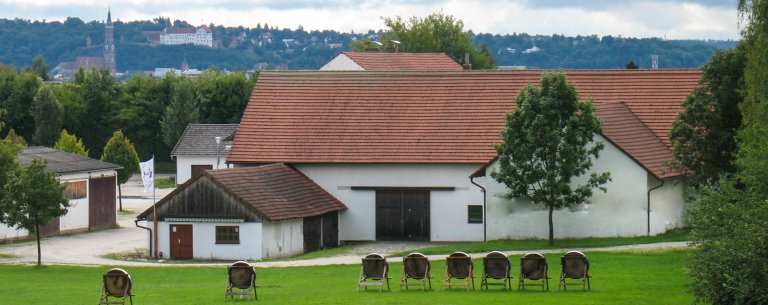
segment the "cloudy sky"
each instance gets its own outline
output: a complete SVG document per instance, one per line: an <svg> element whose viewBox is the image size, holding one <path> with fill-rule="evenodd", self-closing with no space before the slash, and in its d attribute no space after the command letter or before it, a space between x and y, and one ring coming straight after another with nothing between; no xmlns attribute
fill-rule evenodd
<svg viewBox="0 0 768 305"><path fill-rule="evenodd" d="M465 28L476 32L500 34L512 33L582 35L621 35L627 37L665 37L671 39L739 39L735 0L641 0L625 1L601 0L382 0L130 0L0 0L0 18L20 18L34 20L63 20L70 16L88 21L105 19L107 8L111 7L113 19L125 21L146 20L161 16L185 20L193 24L211 24L233 26L255 27L258 23L294 29L301 25L306 30L323 29L361 32L383 28L382 16L423 17L434 11L452 15L464 21Z"/></svg>

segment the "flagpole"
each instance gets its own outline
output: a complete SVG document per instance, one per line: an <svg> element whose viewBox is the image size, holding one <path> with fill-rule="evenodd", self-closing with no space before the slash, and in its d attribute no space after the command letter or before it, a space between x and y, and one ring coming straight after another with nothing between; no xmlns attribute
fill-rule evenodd
<svg viewBox="0 0 768 305"><path fill-rule="evenodd" d="M151 158L152 162L152 175L151 179L152 179L153 202L153 224L154 228L153 232L154 236L153 240L154 242L154 256L157 260L158 256L158 222L156 206L155 186L154 183L155 176L154 169L154 154Z"/></svg>

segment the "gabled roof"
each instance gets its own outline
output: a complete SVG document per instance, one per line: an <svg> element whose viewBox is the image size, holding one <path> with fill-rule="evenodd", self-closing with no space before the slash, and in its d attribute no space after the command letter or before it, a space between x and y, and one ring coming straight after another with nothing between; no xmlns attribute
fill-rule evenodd
<svg viewBox="0 0 768 305"><path fill-rule="evenodd" d="M59 175L74 173L86 173L95 171L114 170L121 169L122 166L87 157L82 156L46 147L37 146L24 148L18 156L17 161L22 165L28 165L35 159L42 159L47 161L47 169Z"/></svg>
<svg viewBox="0 0 768 305"><path fill-rule="evenodd" d="M236 168L207 171L183 184L164 198L156 203L158 211L162 211L164 205L168 204L176 196L186 195L186 189L200 181L207 180L213 182L219 189L232 197L238 203L257 216L270 221L278 221L290 219L316 216L335 211L348 209L344 204L324 190L303 174L288 165L278 163L253 167ZM145 219L153 213L152 206L145 211L138 215L136 219Z"/></svg>
<svg viewBox="0 0 768 305"><path fill-rule="evenodd" d="M493 144L501 141L499 134L504 125L505 113L514 110L516 97L522 87L529 83L538 84L543 73L557 73L557 71L524 70L520 71L406 72L310 72L304 71L262 72L247 107L227 160L232 163L413 163L484 164L496 156ZM701 70L681 69L673 70L564 70L582 98L592 97L600 114L603 106L622 103L634 116L635 123L626 126L646 127L667 149L670 145L667 135L684 99L698 84ZM613 142L621 145L625 132L607 127L604 133ZM626 148L628 154L641 153ZM645 160L637 156L631 156L637 160ZM624 126L618 123L610 126Z"/></svg>
<svg viewBox="0 0 768 305"><path fill-rule="evenodd" d="M649 129L630 110L624 103L604 103L596 104L596 115L601 119L603 130L603 134L606 138L658 179L662 179L681 175L681 172L670 167L668 162L674 159L672 151Z"/></svg>
<svg viewBox="0 0 768 305"><path fill-rule="evenodd" d="M215 138L219 136L223 139L221 144L218 145L219 152L222 157L226 155L225 146L232 143L224 140L229 137L238 129L239 124L189 124L175 146L171 153L172 156L184 155L205 156L216 156L217 152L217 145Z"/></svg>
<svg viewBox="0 0 768 305"><path fill-rule="evenodd" d="M462 71L464 68L444 53L408 53L368 52L343 52L342 54L348 57L360 66L367 71Z"/></svg>

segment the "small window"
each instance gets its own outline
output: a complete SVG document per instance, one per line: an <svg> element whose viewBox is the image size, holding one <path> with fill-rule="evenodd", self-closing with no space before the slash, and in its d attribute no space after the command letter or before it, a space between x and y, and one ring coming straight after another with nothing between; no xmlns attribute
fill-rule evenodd
<svg viewBox="0 0 768 305"><path fill-rule="evenodd" d="M64 191L64 196L70 200L86 198L87 196L87 181L76 181L74 182L67 182L66 187Z"/></svg>
<svg viewBox="0 0 768 305"><path fill-rule="evenodd" d="M483 207L480 205L469 205L468 208L468 223L483 223Z"/></svg>
<svg viewBox="0 0 768 305"><path fill-rule="evenodd" d="M216 244L239 244L239 226L216 226Z"/></svg>

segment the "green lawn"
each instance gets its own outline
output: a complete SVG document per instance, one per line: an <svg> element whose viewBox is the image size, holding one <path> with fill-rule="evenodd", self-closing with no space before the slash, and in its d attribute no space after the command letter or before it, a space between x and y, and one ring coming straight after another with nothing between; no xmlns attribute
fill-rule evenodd
<svg viewBox="0 0 768 305"><path fill-rule="evenodd" d="M391 262L392 292L386 293L371 291L356 293L356 283L359 270L358 265L258 269L259 303L271 304L504 304L691 304L693 299L686 289L689 279L685 274L684 260L688 250L664 252L587 252L591 262L592 292L583 292L571 286L567 292L558 291L556 279L550 283L552 292L544 293L536 290L518 291L515 282L513 292L501 291L496 286L490 291L476 291L468 292L458 289L447 291L443 289L444 261L433 261L433 290L428 292L418 290L400 291L397 286L402 267L400 263ZM108 267L49 266L41 268L28 266L0 265L0 295L2 304L95 304L99 299L101 275ZM226 267L125 267L131 274L134 281L135 304L225 304L223 296L226 278ZM558 254L546 255L551 267L550 276L556 278L559 271ZM513 274L517 273L519 258L513 256ZM476 268L480 270L482 262L476 261Z"/></svg>
<svg viewBox="0 0 768 305"><path fill-rule="evenodd" d="M581 249L588 248L616 246L666 242L688 241L689 229L674 229L665 233L654 236L624 237L596 238L562 239L555 239L554 245L549 245L548 240L534 239L512 240L497 240L485 242L476 242L446 243L406 252L392 254L392 256L403 256L415 251L430 255L435 254L447 254L459 250L468 253L480 253L503 249L505 251L519 251L537 249L570 249L577 248Z"/></svg>

